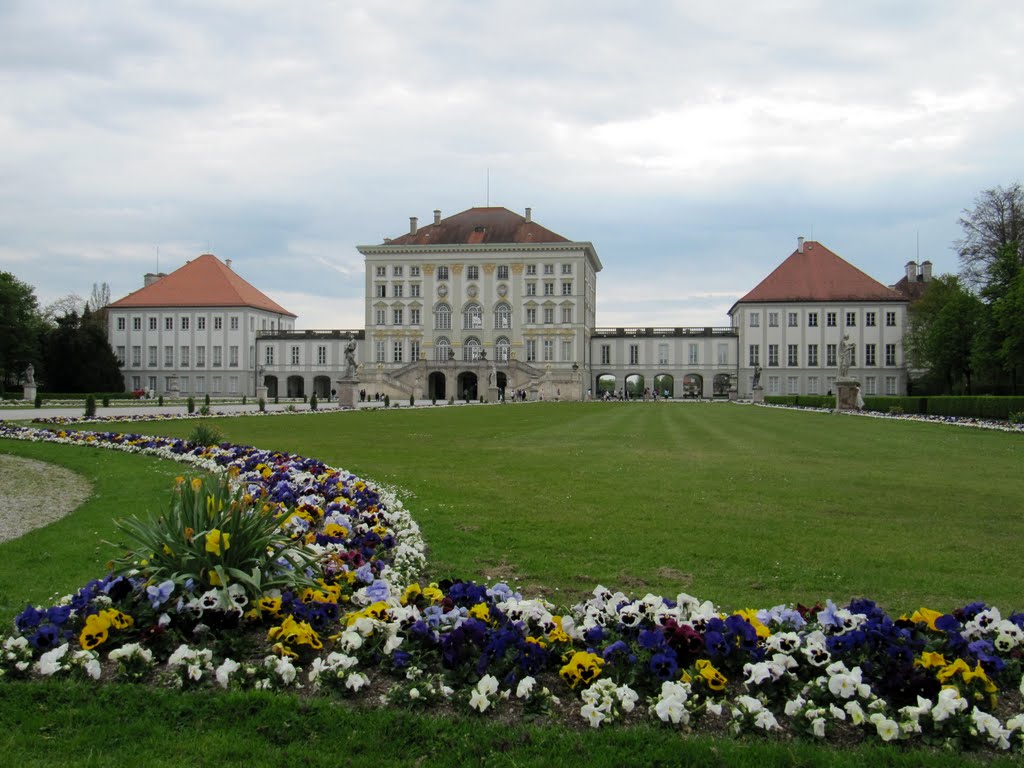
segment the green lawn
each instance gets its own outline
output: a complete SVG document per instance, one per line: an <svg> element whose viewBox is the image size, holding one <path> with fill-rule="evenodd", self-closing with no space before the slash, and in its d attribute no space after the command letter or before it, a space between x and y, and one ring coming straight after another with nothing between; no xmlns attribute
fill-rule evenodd
<svg viewBox="0 0 1024 768"><path fill-rule="evenodd" d="M432 577L507 578L532 595L543 593L558 601L590 590L597 582L636 593L686 591L729 607L868 595L896 611L927 605L943 609L983 598L1007 610L1022 607L1020 498L1024 498L1020 436L949 427L727 405L615 404L546 404L217 420L227 440L300 453L401 488L430 545ZM873 746L842 749L774 740L691 738L649 724L601 730L503 723L499 720L363 709L267 694L184 694L140 688L43 682L0 687L0 744L14 765L362 765L372 760L390 765L794 765L865 766L960 765L965 756ZM111 518L161 509L180 465L130 454L0 440L0 451L56 462L88 476L95 496L69 518L0 546L0 615L6 620L28 600L44 602L101 574L115 536ZM132 431L187 436L196 420L136 425Z"/></svg>

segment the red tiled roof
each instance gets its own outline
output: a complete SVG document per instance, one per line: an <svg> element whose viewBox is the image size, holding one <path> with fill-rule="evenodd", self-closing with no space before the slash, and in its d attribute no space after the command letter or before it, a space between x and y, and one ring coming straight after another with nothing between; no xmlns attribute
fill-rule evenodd
<svg viewBox="0 0 1024 768"><path fill-rule="evenodd" d="M386 241L386 245L433 245L531 243L565 243L571 241L518 214L503 207L475 207L443 219L438 222L419 226L415 233L408 233Z"/></svg>
<svg viewBox="0 0 1024 768"><path fill-rule="evenodd" d="M917 301L923 296L931 282L925 282L920 279L912 282L904 275L892 288L899 293L912 303Z"/></svg>
<svg viewBox="0 0 1024 768"><path fill-rule="evenodd" d="M111 304L111 308L154 307L249 307L289 316L296 317L243 279L212 254L203 254L171 273Z"/></svg>
<svg viewBox="0 0 1024 768"><path fill-rule="evenodd" d="M754 288L735 303L869 301L906 301L903 296L867 275L816 241L806 241L802 251L798 248L772 272Z"/></svg>

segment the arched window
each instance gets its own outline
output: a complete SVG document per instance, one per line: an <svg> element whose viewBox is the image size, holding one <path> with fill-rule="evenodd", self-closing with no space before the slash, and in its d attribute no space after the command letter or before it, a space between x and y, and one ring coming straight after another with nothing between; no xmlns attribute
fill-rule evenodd
<svg viewBox="0 0 1024 768"><path fill-rule="evenodd" d="M445 337L440 337L435 342L434 348L435 350L435 361L449 361L451 348L449 339Z"/></svg>
<svg viewBox="0 0 1024 768"><path fill-rule="evenodd" d="M451 329L451 307L447 304L442 302L437 304L434 309L435 329L446 330Z"/></svg>
<svg viewBox="0 0 1024 768"><path fill-rule="evenodd" d="M468 330L478 330L483 328L482 313L482 308L479 304L473 303L468 303L463 310L463 329Z"/></svg>
<svg viewBox="0 0 1024 768"><path fill-rule="evenodd" d="M511 329L512 325L512 311L510 306L506 303L502 302L495 307L494 320L494 329Z"/></svg>
<svg viewBox="0 0 1024 768"><path fill-rule="evenodd" d="M463 361L475 361L479 359L482 348L480 341L474 337L470 337L463 343Z"/></svg>
<svg viewBox="0 0 1024 768"><path fill-rule="evenodd" d="M507 337L499 337L495 343L495 350L496 360L499 362L508 362L510 358L511 343Z"/></svg>

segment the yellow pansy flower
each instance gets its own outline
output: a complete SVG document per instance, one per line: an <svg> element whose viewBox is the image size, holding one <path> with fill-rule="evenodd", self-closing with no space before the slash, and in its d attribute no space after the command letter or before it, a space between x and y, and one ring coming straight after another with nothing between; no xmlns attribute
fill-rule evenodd
<svg viewBox="0 0 1024 768"><path fill-rule="evenodd" d="M205 543L205 550L215 555L220 556L230 547L230 534L223 533L217 528L211 530L206 534Z"/></svg>

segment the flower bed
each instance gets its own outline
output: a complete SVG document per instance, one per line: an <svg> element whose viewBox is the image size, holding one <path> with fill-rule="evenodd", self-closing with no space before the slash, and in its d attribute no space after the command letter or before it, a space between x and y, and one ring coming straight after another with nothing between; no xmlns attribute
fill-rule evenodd
<svg viewBox="0 0 1024 768"><path fill-rule="evenodd" d="M177 439L115 433L50 431L0 425L0 438L51 441L148 453L231 473L240 515L259 509L276 517L280 534L307 553L310 562L291 587L256 591L227 564L244 542L221 521L205 530L190 528L168 544L162 562L187 556L200 563L195 578L174 578L139 556L52 606L27 607L16 619L14 632L1 643L0 670L5 679L66 675L191 687L296 689L414 708L442 706L474 713L542 714L568 712L593 728L647 717L678 729L774 734L784 738L908 741L967 749L1024 750L1024 613L1008 614L978 603L946 613L923 608L909 616L891 617L871 601L728 612L688 595L631 597L598 586L589 599L567 609L519 594L503 584L488 586L460 580L426 585L419 579L426 561L418 528L392 493L312 459L238 446L200 447Z"/></svg>

